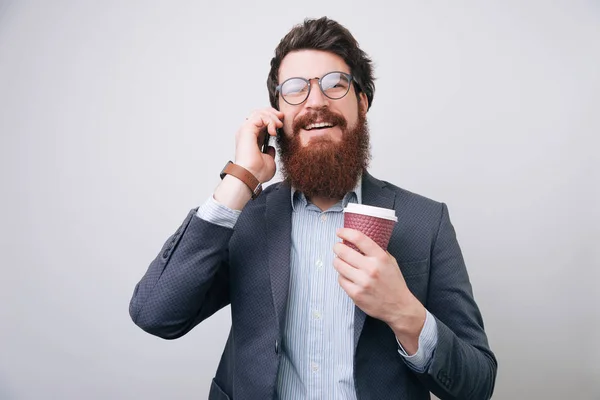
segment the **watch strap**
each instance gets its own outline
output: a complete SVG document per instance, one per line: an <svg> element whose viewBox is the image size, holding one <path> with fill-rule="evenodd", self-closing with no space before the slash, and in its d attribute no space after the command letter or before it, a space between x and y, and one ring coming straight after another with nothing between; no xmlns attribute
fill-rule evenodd
<svg viewBox="0 0 600 400"><path fill-rule="evenodd" d="M252 193L252 199L255 199L262 191L262 185L254 175L250 172L244 168L236 164L229 160L223 169L220 174L221 180L227 175L231 175L237 178L241 181L248 186Z"/></svg>

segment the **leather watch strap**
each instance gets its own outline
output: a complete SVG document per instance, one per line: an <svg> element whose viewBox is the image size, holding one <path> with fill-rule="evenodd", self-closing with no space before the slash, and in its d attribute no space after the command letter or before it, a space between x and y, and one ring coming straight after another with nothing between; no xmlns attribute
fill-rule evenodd
<svg viewBox="0 0 600 400"><path fill-rule="evenodd" d="M252 199L255 199L262 191L262 185L254 175L250 172L244 168L236 164L230 161L225 165L220 175L222 180L227 174L234 176L240 180L248 186L252 193Z"/></svg>

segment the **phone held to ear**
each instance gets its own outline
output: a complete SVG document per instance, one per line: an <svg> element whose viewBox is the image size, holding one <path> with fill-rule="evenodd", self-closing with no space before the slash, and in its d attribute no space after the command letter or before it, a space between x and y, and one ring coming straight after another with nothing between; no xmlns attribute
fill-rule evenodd
<svg viewBox="0 0 600 400"><path fill-rule="evenodd" d="M260 148L261 152L267 154L271 137L266 130L264 130L259 138ZM280 128L278 129L277 130L277 135L279 135L282 133Z"/></svg>

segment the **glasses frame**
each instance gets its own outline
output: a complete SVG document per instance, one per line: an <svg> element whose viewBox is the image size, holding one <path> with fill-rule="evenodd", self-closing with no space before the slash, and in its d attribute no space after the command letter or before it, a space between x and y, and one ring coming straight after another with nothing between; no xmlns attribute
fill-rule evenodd
<svg viewBox="0 0 600 400"><path fill-rule="evenodd" d="M308 79L301 77L292 77L287 79L283 82L276 86L275 90L277 95L281 95L281 98L287 103L294 106L299 105L305 102L309 98L312 87L311 80L317 80L319 88L325 97L334 100L338 100L343 98L349 93L351 85L355 83L358 87L358 83L351 74L341 71L332 71L325 74L321 77L316 77ZM321 83L323 78L332 73L338 73L346 77L350 83L346 92L342 96L338 97L331 97L324 91ZM293 79L299 79L304 81L308 86L308 90L305 98L301 101L297 103L292 103L288 101L282 93L281 90L284 84Z"/></svg>

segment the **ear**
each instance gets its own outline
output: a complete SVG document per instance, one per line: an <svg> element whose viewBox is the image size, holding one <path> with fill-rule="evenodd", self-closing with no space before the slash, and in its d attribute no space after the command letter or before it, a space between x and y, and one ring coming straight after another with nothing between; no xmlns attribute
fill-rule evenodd
<svg viewBox="0 0 600 400"><path fill-rule="evenodd" d="M359 103L358 101L359 112L363 114L364 116L368 112L369 106L368 98L364 92L360 92L359 95Z"/></svg>

